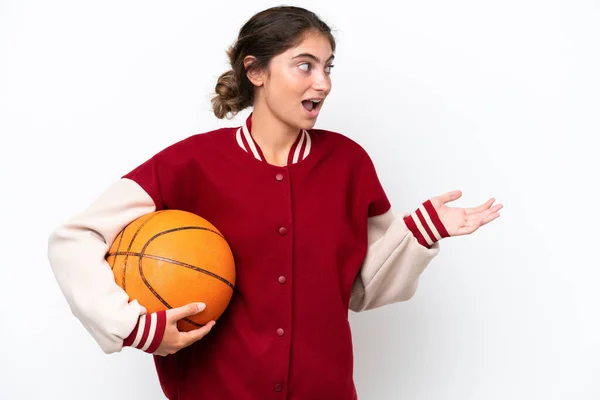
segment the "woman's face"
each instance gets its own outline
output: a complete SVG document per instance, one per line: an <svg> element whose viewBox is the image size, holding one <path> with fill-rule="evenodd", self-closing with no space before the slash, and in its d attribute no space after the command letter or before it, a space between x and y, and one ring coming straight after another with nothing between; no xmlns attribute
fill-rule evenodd
<svg viewBox="0 0 600 400"><path fill-rule="evenodd" d="M259 87L255 88L258 92L256 98L256 102L264 102L261 107L266 106L274 116L294 129L310 129L314 126L325 99L331 91L331 80L330 75L333 58L332 49L328 39L319 33L311 32L305 36L304 40L296 47L289 49L285 52L272 58L268 73L262 75ZM314 107L309 99L315 101Z"/></svg>

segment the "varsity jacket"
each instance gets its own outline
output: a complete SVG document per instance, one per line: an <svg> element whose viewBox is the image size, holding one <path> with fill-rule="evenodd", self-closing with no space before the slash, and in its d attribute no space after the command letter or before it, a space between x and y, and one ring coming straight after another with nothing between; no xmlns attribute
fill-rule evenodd
<svg viewBox="0 0 600 400"><path fill-rule="evenodd" d="M229 306L206 337L168 357L153 356L162 390L169 399L303 400L312 399L357 399L353 378L353 355L348 310L363 311L412 298L422 272L439 251L439 239L449 236L429 200L410 213L394 213L378 178L372 160L361 146L340 133L319 129L301 130L289 154L287 166L269 165L251 134L252 114L242 126L193 135L166 148L114 182L92 205L60 226L50 235L48 253L50 264L71 309L106 354L116 352L128 345L153 353L164 334L164 312L147 315L144 307L117 286L105 258L109 245L128 223L155 210L176 209L193 212L207 219L219 229L231 247L236 261L236 286Z"/></svg>

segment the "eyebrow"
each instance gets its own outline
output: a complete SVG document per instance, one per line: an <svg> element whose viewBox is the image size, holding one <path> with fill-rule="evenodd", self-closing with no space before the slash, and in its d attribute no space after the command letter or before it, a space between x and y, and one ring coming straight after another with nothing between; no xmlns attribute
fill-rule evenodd
<svg viewBox="0 0 600 400"><path fill-rule="evenodd" d="M292 58L293 59L304 57L309 58L317 62L318 63L320 63L320 59L314 55L309 53L301 53ZM327 59L326 63L327 62L334 61L332 60L336 57L333 55L332 55Z"/></svg>

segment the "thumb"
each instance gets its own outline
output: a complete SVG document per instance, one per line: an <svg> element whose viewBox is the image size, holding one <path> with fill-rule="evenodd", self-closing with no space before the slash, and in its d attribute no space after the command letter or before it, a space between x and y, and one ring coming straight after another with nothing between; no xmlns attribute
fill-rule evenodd
<svg viewBox="0 0 600 400"><path fill-rule="evenodd" d="M205 303L200 302L198 303L192 303L176 308L167 311L168 317L170 321L177 321L186 317L194 315L204 310L206 307Z"/></svg>
<svg viewBox="0 0 600 400"><path fill-rule="evenodd" d="M444 194L440 196L443 204L456 200L462 196L462 192L460 190L456 190Z"/></svg>

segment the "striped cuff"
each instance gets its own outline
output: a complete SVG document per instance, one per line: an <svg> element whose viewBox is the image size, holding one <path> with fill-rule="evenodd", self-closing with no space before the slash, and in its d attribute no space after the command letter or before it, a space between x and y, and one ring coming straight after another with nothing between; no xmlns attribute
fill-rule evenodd
<svg viewBox="0 0 600 400"><path fill-rule="evenodd" d="M124 340L123 345L133 347L149 353L154 353L159 346L163 338L166 326L166 311L162 310L148 315L141 315L135 327L129 336Z"/></svg>
<svg viewBox="0 0 600 400"><path fill-rule="evenodd" d="M450 236L446 230L432 204L430 200L427 200L414 212L410 215L404 218L405 223L421 245L428 248L435 243L443 238Z"/></svg>

